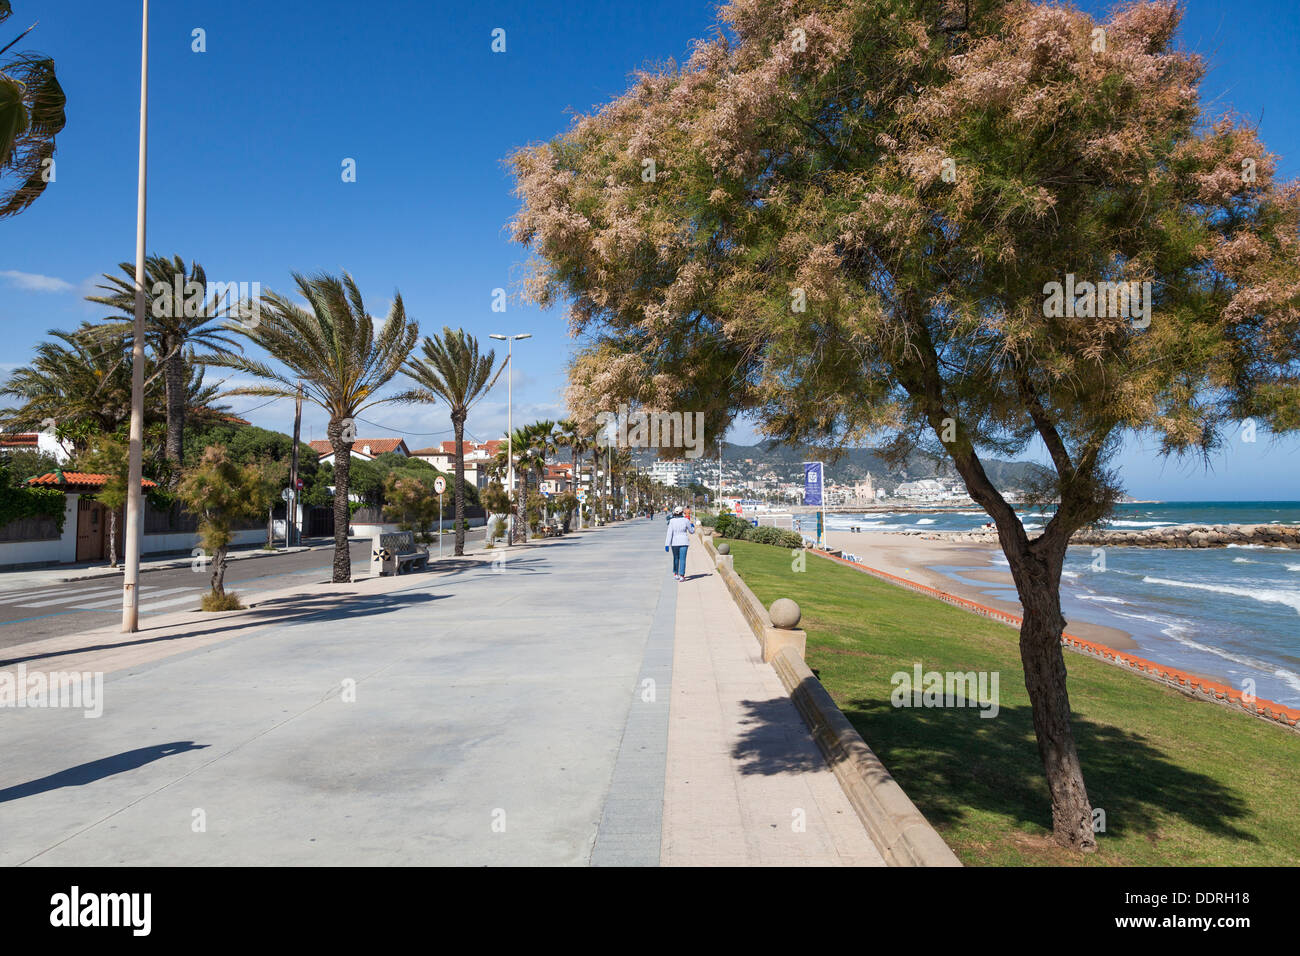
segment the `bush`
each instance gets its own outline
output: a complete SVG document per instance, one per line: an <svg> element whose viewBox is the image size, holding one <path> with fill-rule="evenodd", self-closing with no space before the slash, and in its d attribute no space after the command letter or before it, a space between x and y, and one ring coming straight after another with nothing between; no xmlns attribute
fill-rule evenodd
<svg viewBox="0 0 1300 956"><path fill-rule="evenodd" d="M709 514L703 514L698 519L698 524L704 527L715 527L717 522L717 517Z"/></svg>
<svg viewBox="0 0 1300 956"><path fill-rule="evenodd" d="M202 596L201 603L201 610L208 612L228 611L245 609L237 593L229 592L218 593L210 591Z"/></svg>

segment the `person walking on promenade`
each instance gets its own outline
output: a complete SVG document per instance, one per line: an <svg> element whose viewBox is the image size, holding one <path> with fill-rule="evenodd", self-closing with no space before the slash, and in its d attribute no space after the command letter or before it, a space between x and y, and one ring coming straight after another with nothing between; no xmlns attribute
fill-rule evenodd
<svg viewBox="0 0 1300 956"><path fill-rule="evenodd" d="M682 507L678 506L673 509L672 515L667 524L667 534L665 544L665 551L671 551L672 555L674 576L679 583L685 580L686 558L690 537L695 531L694 522L684 516Z"/></svg>

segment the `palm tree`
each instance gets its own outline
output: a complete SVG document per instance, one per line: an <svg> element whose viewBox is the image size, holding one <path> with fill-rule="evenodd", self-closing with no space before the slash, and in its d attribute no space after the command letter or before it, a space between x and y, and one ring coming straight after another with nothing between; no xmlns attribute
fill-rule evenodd
<svg viewBox="0 0 1300 956"><path fill-rule="evenodd" d="M50 174L56 136L64 128L66 98L57 78L53 59L32 53L17 53L0 63L0 173L13 173L13 183L0 186L0 219L15 215L31 204L54 178ZM12 15L10 0L0 0L0 23ZM0 50L1 56L26 35L30 28Z"/></svg>
<svg viewBox="0 0 1300 956"><path fill-rule="evenodd" d="M194 355L194 346L215 350L213 354L222 354L238 344L227 334L231 327L225 321L234 317L231 307L239 304L232 302L226 306L214 296L209 300L205 270L198 262L191 262L188 271L182 256L168 258L154 255L147 258L145 283L146 311L146 340L157 362L164 370L167 427L165 456L176 465L181 465L186 409L187 363L211 364L211 355ZM125 277L104 273L105 284L97 286L107 294L87 296L87 300L111 307L128 318L107 317L101 327L108 336L125 336L129 346L134 329L135 295L135 264L124 262L119 265ZM178 284L182 291L189 287L196 287L197 302L178 301L175 290Z"/></svg>
<svg viewBox="0 0 1300 956"><path fill-rule="evenodd" d="M445 327L442 336L435 338L425 337L423 341L423 358L415 357L408 360L402 371L420 386L403 396L415 401L434 403L440 398L449 403L455 446L455 556L464 555L464 428L469 409L490 390L505 367L505 363L493 374L494 350L480 355L478 341L463 330Z"/></svg>
<svg viewBox="0 0 1300 956"><path fill-rule="evenodd" d="M352 277L346 273L340 278L324 274L309 277L296 273L292 274L299 292L310 306L310 312L277 293L265 293L259 322L242 333L290 370L286 373L242 354L226 353L213 356L210 364L226 367L264 380L269 384L231 389L224 394L288 398L296 397L300 380L304 397L330 415L327 432L334 454L334 537L333 582L350 582L351 562L348 542L350 461L357 416L368 407L402 400L401 396L377 397L377 392L393 379L418 341L418 323L407 320L401 295L396 294L386 319L376 336L374 319L365 311L362 296Z"/></svg>
<svg viewBox="0 0 1300 956"><path fill-rule="evenodd" d="M85 322L76 332L49 331L54 340L39 344L30 365L16 369L0 388L0 395L20 399L19 407L0 410L0 426L13 431L34 430L54 422L60 439L75 454L83 454L100 436L111 436L123 430L130 420L132 351L122 336L106 336L102 326ZM202 368L186 359L184 400L189 414L217 420L229 409L213 404L219 387L204 383ZM151 433L165 418L160 370L146 355L145 378L145 424ZM149 454L158 457L162 447Z"/></svg>
<svg viewBox="0 0 1300 956"><path fill-rule="evenodd" d="M535 422L524 429L528 444L527 463L536 474L538 491L541 492L541 485L545 477L545 466L557 449L556 432L556 422L549 420ZM543 523L548 518L544 508Z"/></svg>
<svg viewBox="0 0 1300 956"><path fill-rule="evenodd" d="M570 448L573 476L573 480L575 495L581 488L581 458L591 448L593 437L583 424L574 419L565 419L558 423L557 438L557 445ZM583 525L581 501L578 507L579 531Z"/></svg>

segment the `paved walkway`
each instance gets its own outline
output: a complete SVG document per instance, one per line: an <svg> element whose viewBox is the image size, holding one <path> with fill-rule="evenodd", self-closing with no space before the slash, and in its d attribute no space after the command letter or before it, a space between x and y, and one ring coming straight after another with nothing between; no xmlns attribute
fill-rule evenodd
<svg viewBox="0 0 1300 956"><path fill-rule="evenodd" d="M692 581L675 585L662 549L663 522L641 520L508 551L502 566L487 551L431 573L337 585L306 583L264 596L250 612L205 617L189 612L161 615L136 636L106 631L34 641L8 651L0 669L104 671L103 716L93 720L66 708L0 708L0 864L446 864L865 863L880 862L769 668L753 659L757 647L699 549L691 549Z"/></svg>
<svg viewBox="0 0 1300 956"><path fill-rule="evenodd" d="M759 645L701 545L688 549L688 581L679 587L676 618L676 639L661 858L663 865L886 865L771 667L762 662Z"/></svg>

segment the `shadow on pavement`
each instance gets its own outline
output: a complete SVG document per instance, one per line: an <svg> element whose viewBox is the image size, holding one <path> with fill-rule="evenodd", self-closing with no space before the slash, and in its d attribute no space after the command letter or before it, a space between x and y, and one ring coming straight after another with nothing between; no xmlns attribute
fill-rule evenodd
<svg viewBox="0 0 1300 956"><path fill-rule="evenodd" d="M825 770L827 765L821 751L803 731L802 719L788 698L758 701L742 700L744 732L732 750L732 757L739 762L741 772L746 775L815 772Z"/></svg>
<svg viewBox="0 0 1300 956"><path fill-rule="evenodd" d="M190 741L179 741L171 743L140 748L86 763L22 784L0 789L0 803L6 802L67 787L83 786L113 775L135 769L160 759L181 753L205 748L210 745L197 745Z"/></svg>

